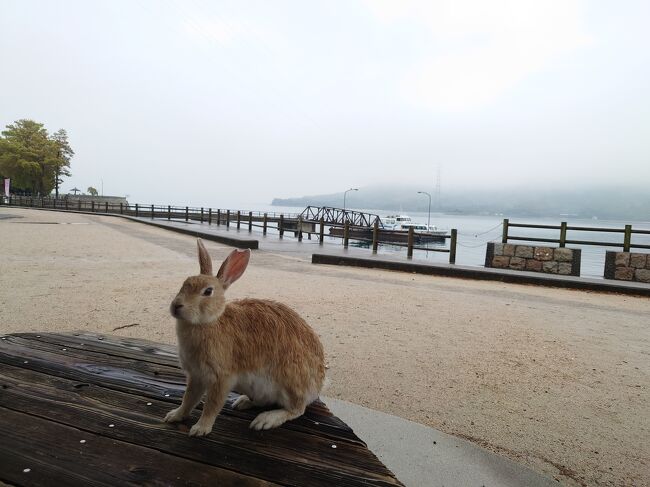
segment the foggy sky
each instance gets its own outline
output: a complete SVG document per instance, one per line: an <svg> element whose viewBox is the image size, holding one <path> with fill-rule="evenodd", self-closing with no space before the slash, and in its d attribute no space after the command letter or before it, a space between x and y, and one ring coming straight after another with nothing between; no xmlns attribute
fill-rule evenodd
<svg viewBox="0 0 650 487"><path fill-rule="evenodd" d="M172 1L64 1L0 0L0 125L28 117L44 123L50 131L66 128L76 155L63 190L104 185L104 194L129 195L131 201L231 207L269 203L272 198L334 192L375 183L416 183L431 189L440 164L443 188L564 187L572 184L647 185L650 181L650 29L650 1L434 1Z"/></svg>

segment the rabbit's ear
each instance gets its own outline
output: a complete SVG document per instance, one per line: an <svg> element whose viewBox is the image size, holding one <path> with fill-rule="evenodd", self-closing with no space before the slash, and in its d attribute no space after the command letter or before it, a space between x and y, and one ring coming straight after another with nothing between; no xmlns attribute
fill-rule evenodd
<svg viewBox="0 0 650 487"><path fill-rule="evenodd" d="M197 239L198 250L198 254L200 267L200 274L207 275L212 275L212 261L210 256L208 252L204 246L201 239Z"/></svg>
<svg viewBox="0 0 650 487"><path fill-rule="evenodd" d="M243 250L237 249L232 252L222 264L217 274L217 277L226 289L228 287L234 282L242 276L249 262L250 256L250 250L248 249Z"/></svg>

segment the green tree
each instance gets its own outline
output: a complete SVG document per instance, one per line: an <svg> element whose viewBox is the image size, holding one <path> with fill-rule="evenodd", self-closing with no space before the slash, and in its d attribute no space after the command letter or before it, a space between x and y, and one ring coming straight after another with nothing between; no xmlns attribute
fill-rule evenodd
<svg viewBox="0 0 650 487"><path fill-rule="evenodd" d="M98 192L95 188L91 186L92 187L88 187L87 192L89 194L92 196L98 196Z"/></svg>
<svg viewBox="0 0 650 487"><path fill-rule="evenodd" d="M33 194L50 194L54 188L58 189L62 176L70 176L69 168L70 160L74 153L69 144L65 130L60 130L50 137L43 124L27 119L22 119L8 125L0 137L0 175L12 178L12 186L16 188L29 191Z"/></svg>
<svg viewBox="0 0 650 487"><path fill-rule="evenodd" d="M64 181L60 178L63 176L69 177L71 174L69 169L70 167L70 160L75 155L69 143L67 133L65 129L60 129L51 136L51 138L57 149L56 158L52 164L52 168L54 172L55 194L58 199L59 192L59 184Z"/></svg>

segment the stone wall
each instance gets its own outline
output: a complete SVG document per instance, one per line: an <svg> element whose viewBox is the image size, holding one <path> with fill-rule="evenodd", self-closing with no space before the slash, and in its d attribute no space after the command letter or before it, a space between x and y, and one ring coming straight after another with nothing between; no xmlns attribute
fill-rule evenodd
<svg viewBox="0 0 650 487"><path fill-rule="evenodd" d="M497 268L555 274L580 276L581 249L559 248L489 242L487 247L485 267Z"/></svg>
<svg viewBox="0 0 650 487"><path fill-rule="evenodd" d="M604 278L609 279L650 283L650 254L642 253L607 251L606 254Z"/></svg>

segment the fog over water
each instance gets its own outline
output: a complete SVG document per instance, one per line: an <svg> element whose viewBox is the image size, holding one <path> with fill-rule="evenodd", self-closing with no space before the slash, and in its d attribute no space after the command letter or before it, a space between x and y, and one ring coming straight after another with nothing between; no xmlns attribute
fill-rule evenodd
<svg viewBox="0 0 650 487"><path fill-rule="evenodd" d="M648 186L650 179L650 29L650 3L642 0L621 2L565 0L559 1L381 1L275 2L179 1L0 1L0 43L3 47L0 83L0 122L3 126L23 117L43 122L51 132L64 127L77 154L72 161L72 177L63 184L63 190L93 186L112 195L129 195L131 201L228 207L255 207L269 204L273 199L332 193L377 184L418 184L432 191L440 168L442 195L460 191L527 189Z"/></svg>

